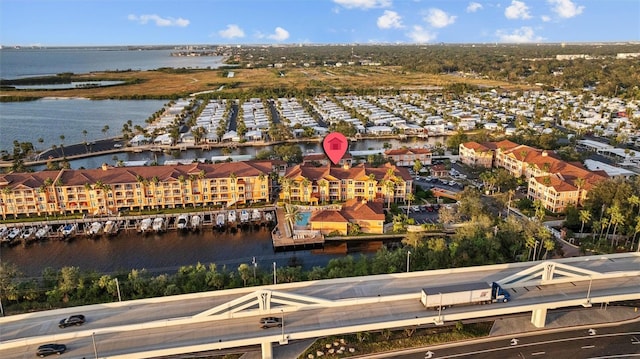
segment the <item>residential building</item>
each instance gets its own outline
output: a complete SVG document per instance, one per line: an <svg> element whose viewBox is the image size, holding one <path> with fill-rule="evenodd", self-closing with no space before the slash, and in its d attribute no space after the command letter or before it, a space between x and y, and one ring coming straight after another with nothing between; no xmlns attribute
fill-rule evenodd
<svg viewBox="0 0 640 359"><path fill-rule="evenodd" d="M414 166L416 160L420 161L423 166L431 165L432 154L429 149L421 148L408 148L404 147L399 149L391 149L384 152L384 155L389 159L393 161L397 166L410 167Z"/></svg>
<svg viewBox="0 0 640 359"><path fill-rule="evenodd" d="M365 200L350 199L344 204L340 210L320 210L313 213L310 218L309 223L312 230L318 230L325 235L333 232L337 232L341 235L348 235L350 226L357 226L359 232L373 234L380 234L384 233L384 219L385 221L384 209L382 200L372 202Z"/></svg>
<svg viewBox="0 0 640 359"><path fill-rule="evenodd" d="M541 200L547 210L556 213L564 211L568 205L580 206L586 198L588 191L599 181L607 177L605 171L590 171L581 164L568 162L558 159L552 151L538 149L525 145L521 145L508 141L499 141L501 142L479 144L474 142L469 142L461 145L460 159L464 163L479 163L477 153L482 153L483 168L488 162L489 153L493 155L493 167L498 167L506 169L515 177L528 179L528 197L532 200ZM476 151L479 148L483 150Z"/></svg>
<svg viewBox="0 0 640 359"><path fill-rule="evenodd" d="M281 200L314 204L332 202L343 202L353 199L372 201L380 199L390 202L404 202L407 194L411 192L413 180L407 169L388 164L378 167L373 167L367 164L362 164L352 167L348 165L340 166L327 165L321 166L315 166L307 164L297 165L288 169L282 180L282 189L279 196Z"/></svg>
<svg viewBox="0 0 640 359"><path fill-rule="evenodd" d="M271 191L270 173L281 171L283 164L279 161L248 161L213 164L196 163L185 165L163 166L111 167L104 165L98 169L68 170L0 174L0 206L3 218L23 216L80 213L96 215L113 214L123 210L135 211L145 209L208 206L228 207L234 205L269 202Z"/></svg>

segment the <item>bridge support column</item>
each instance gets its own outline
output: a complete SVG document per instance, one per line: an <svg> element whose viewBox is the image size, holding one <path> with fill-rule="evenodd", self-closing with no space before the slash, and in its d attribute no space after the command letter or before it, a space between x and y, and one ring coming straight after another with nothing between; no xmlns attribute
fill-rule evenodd
<svg viewBox="0 0 640 359"><path fill-rule="evenodd" d="M532 311L532 314L531 321L534 326L538 328L542 328L545 326L546 320L547 308L543 308L541 309L536 309Z"/></svg>
<svg viewBox="0 0 640 359"><path fill-rule="evenodd" d="M262 353L262 359L273 359L273 352L272 343L268 341L264 342L263 341L261 345Z"/></svg>

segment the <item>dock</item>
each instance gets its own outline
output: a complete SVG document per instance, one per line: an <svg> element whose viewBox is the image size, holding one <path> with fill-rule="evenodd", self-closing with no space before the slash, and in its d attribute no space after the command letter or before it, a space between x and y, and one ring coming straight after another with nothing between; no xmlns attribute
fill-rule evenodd
<svg viewBox="0 0 640 359"><path fill-rule="evenodd" d="M286 221L285 216L284 208L277 207L275 210L277 222L275 227L272 231L272 242L275 251L283 251L299 249L304 249L323 248L325 240L323 235L318 231L304 230L292 230Z"/></svg>

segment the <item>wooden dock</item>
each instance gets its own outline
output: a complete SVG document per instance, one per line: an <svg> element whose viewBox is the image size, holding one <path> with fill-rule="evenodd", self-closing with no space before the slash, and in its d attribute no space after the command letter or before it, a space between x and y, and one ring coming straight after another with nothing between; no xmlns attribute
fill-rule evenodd
<svg viewBox="0 0 640 359"><path fill-rule="evenodd" d="M293 231L287 223L286 224L284 209L282 208L275 208L277 222L275 227L272 231L272 243L275 250L293 250L298 249L321 248L324 244L324 237L320 232L306 230L304 231Z"/></svg>

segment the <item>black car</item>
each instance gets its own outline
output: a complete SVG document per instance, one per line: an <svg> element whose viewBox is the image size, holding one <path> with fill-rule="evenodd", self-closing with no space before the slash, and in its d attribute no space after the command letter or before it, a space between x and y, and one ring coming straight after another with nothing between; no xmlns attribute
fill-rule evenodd
<svg viewBox="0 0 640 359"><path fill-rule="evenodd" d="M281 327L282 325L281 319L277 317L265 317L260 319L260 325L262 329L265 329L273 327Z"/></svg>
<svg viewBox="0 0 640 359"><path fill-rule="evenodd" d="M59 355L65 352L67 348L66 345L62 344L46 344L39 346L36 353L37 356L42 357L54 354L58 354Z"/></svg>
<svg viewBox="0 0 640 359"><path fill-rule="evenodd" d="M68 317L59 321L59 328L65 328L69 326L77 326L81 325L85 323L85 316L83 315L72 315Z"/></svg>

